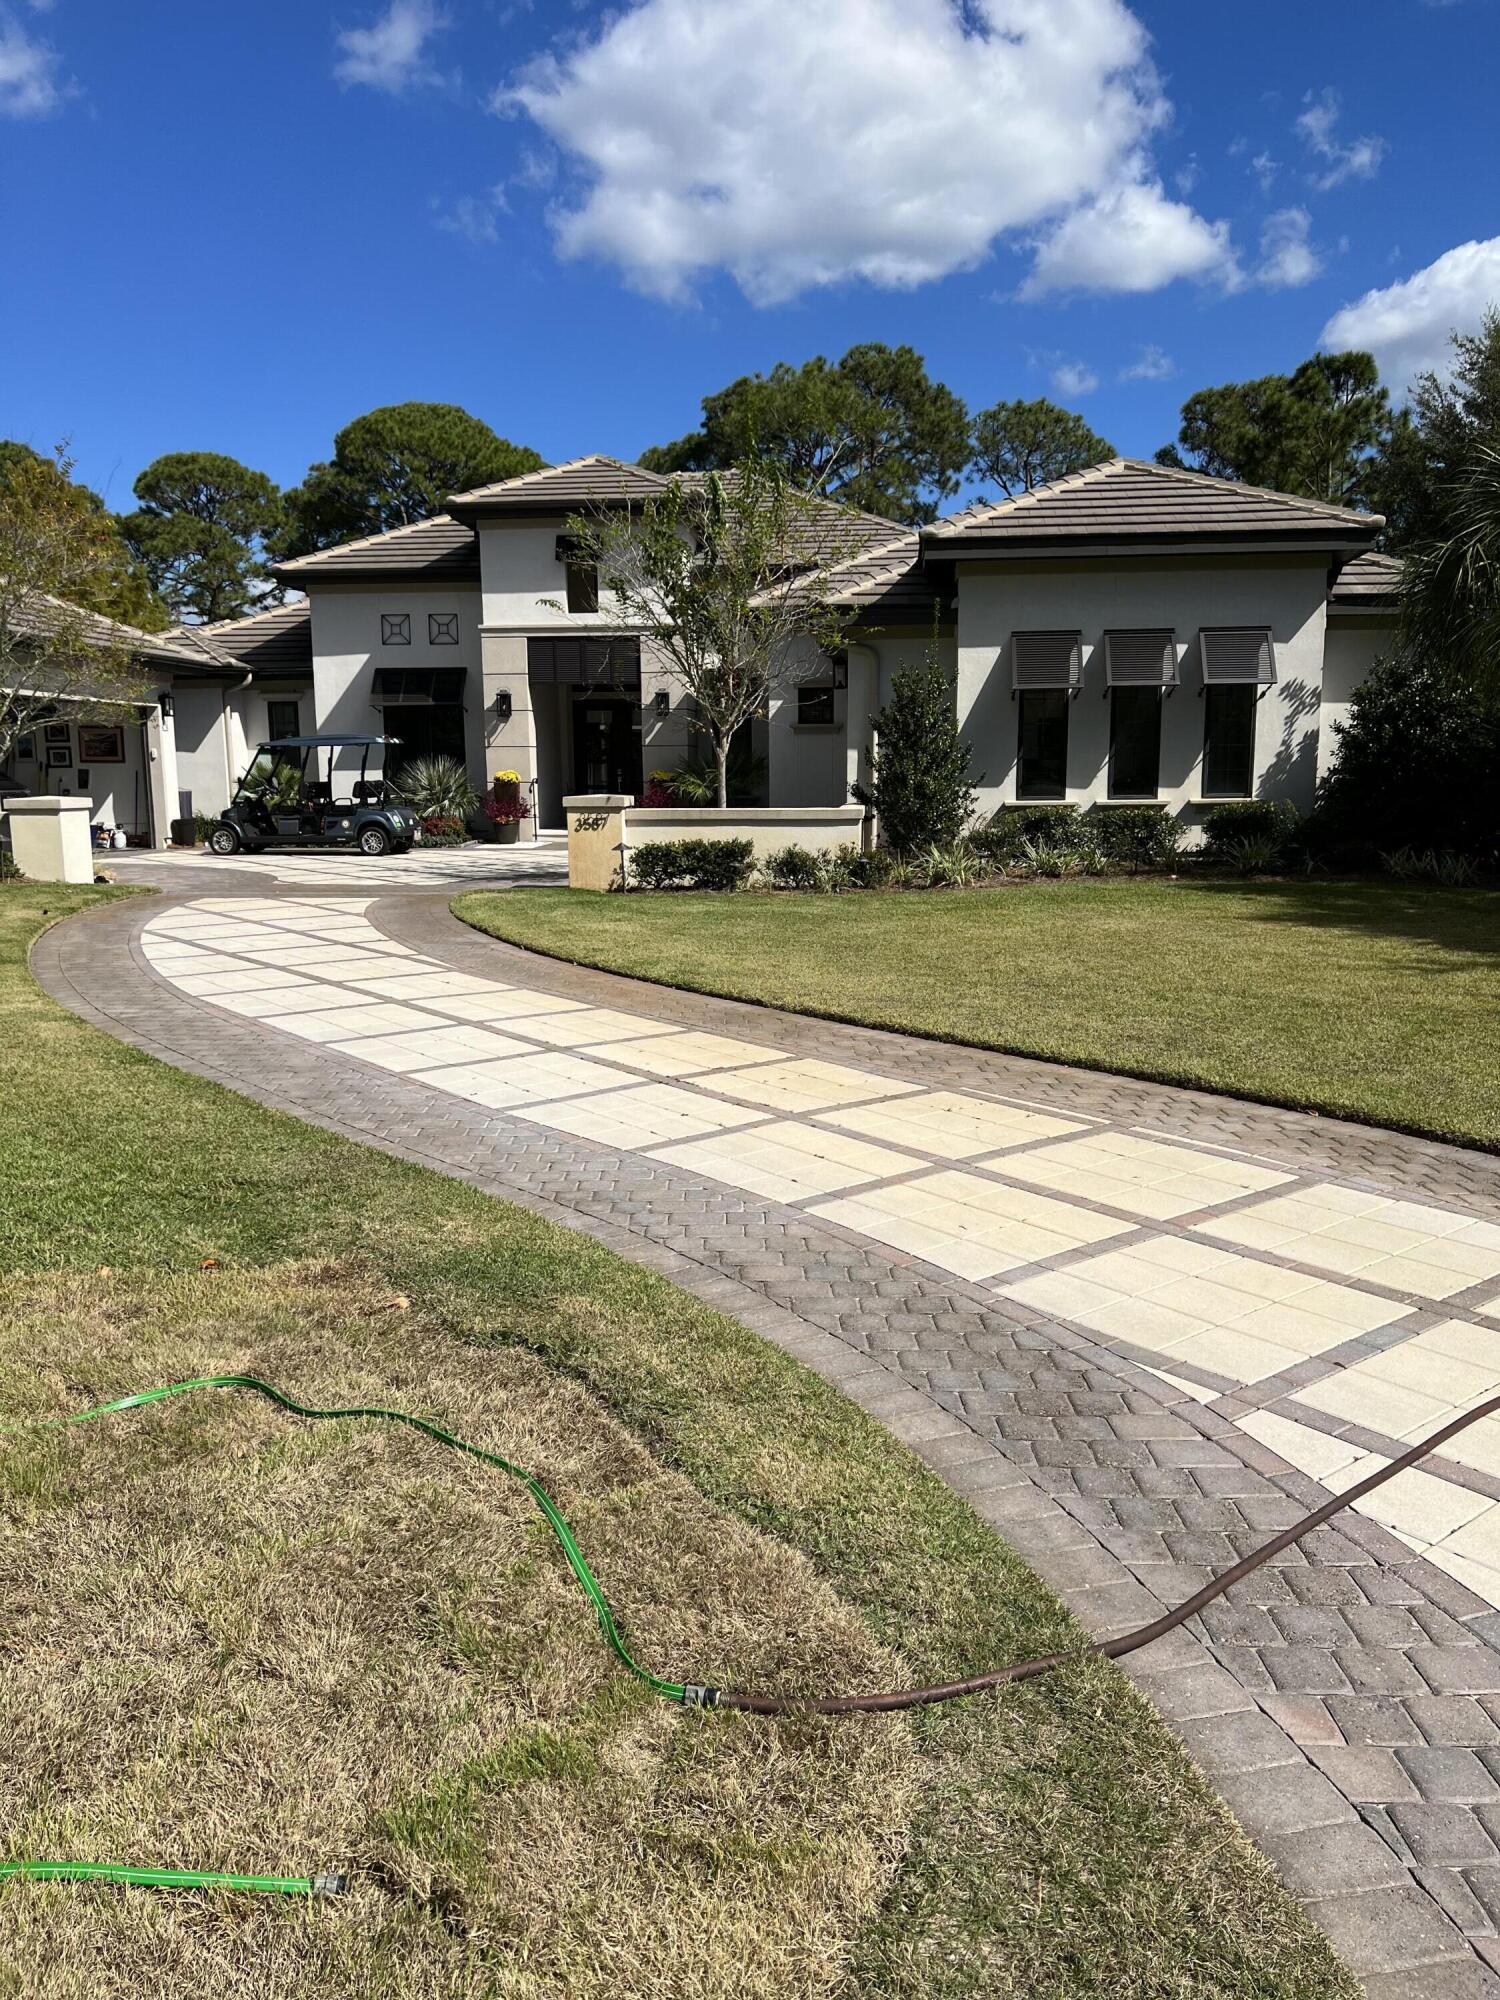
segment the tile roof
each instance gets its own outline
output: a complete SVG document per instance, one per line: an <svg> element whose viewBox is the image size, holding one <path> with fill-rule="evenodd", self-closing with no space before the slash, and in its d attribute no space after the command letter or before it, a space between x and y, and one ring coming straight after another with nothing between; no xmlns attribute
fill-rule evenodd
<svg viewBox="0 0 1500 2000"><path fill-rule="evenodd" d="M419 577L442 582L479 581L478 539L473 528L443 513L431 519L341 544L272 566L275 577L286 582L376 580L395 575Z"/></svg>
<svg viewBox="0 0 1500 2000"><path fill-rule="evenodd" d="M667 493L670 479L606 455L594 454L450 496L450 508L486 513L510 510L567 513L582 504L604 500L646 499Z"/></svg>
<svg viewBox="0 0 1500 2000"><path fill-rule="evenodd" d="M311 612L305 599L235 619L177 628L172 637L201 650L205 657L230 670L275 674L312 673Z"/></svg>
<svg viewBox="0 0 1500 2000"><path fill-rule="evenodd" d="M139 659L202 670L208 664L199 649L183 641L180 631L149 633L128 624L65 604L63 600L36 593L13 612L18 628L37 634L55 630L64 614L80 619L84 641L103 650L119 650Z"/></svg>
<svg viewBox="0 0 1500 2000"><path fill-rule="evenodd" d="M894 623L929 622L943 600L941 591L921 568L919 535L909 529L872 546L835 567L830 576L830 599L836 604L857 609L859 623L878 617Z"/></svg>
<svg viewBox="0 0 1500 2000"><path fill-rule="evenodd" d="M1119 457L1007 500L978 504L922 530L924 546L946 553L963 546L1170 544L1184 541L1233 542L1288 541L1308 546L1339 545L1372 538L1383 523L1381 518L1187 470Z"/></svg>
<svg viewBox="0 0 1500 2000"><path fill-rule="evenodd" d="M1328 594L1330 605L1338 609L1353 610L1376 610L1393 607L1401 586L1403 567L1400 558L1382 552L1370 551L1356 557L1341 570Z"/></svg>

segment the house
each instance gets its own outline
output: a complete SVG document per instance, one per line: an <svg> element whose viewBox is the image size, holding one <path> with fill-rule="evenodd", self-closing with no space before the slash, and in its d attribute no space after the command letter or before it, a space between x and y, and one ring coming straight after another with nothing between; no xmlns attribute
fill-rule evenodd
<svg viewBox="0 0 1500 2000"><path fill-rule="evenodd" d="M866 766L872 723L897 670L934 652L951 674L984 810L1027 801L1160 801L1192 828L1205 805L1225 798L1280 797L1307 811L1353 691L1393 638L1400 564L1374 551L1380 518L1142 461L1115 459L1012 499L972 506L921 529L830 508L841 544L833 591L853 616L841 658L810 657L751 728L766 804L841 805ZM462 759L480 789L498 767L520 772L544 828L563 825L563 798L576 793L639 793L649 773L704 754L689 706L649 639L623 626L567 532L570 516L659 497L667 478L597 455L452 496L441 516L286 562L275 573L301 600L232 623L177 629L167 642L192 665L164 665L175 711L160 757L171 762L162 790L185 810L218 811L258 739L305 732L385 733L401 739L404 756L439 752Z"/></svg>

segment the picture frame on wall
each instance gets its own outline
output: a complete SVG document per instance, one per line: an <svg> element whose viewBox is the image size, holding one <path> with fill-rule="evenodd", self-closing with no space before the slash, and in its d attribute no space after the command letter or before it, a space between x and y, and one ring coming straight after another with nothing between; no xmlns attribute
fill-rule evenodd
<svg viewBox="0 0 1500 2000"><path fill-rule="evenodd" d="M79 762L87 764L123 763L125 759L123 725L86 725L80 724L78 729L79 749Z"/></svg>
<svg viewBox="0 0 1500 2000"><path fill-rule="evenodd" d="M60 745L66 747L70 742L70 726L65 723L48 723L44 725L44 740L49 747Z"/></svg>
<svg viewBox="0 0 1500 2000"><path fill-rule="evenodd" d="M52 769L66 769L71 767L72 761L71 751L67 745L48 744L47 749L47 768Z"/></svg>

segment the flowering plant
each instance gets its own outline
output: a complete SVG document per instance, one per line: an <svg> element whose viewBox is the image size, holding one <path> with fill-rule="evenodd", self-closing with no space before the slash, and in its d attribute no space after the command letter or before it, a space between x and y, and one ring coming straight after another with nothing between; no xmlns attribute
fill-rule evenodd
<svg viewBox="0 0 1500 2000"><path fill-rule="evenodd" d="M516 795L500 797L491 796L484 801L484 813L494 824L518 823L530 816L530 803Z"/></svg>
<svg viewBox="0 0 1500 2000"><path fill-rule="evenodd" d="M500 770L493 773L493 781L498 784L520 785L520 774L513 770Z"/></svg>

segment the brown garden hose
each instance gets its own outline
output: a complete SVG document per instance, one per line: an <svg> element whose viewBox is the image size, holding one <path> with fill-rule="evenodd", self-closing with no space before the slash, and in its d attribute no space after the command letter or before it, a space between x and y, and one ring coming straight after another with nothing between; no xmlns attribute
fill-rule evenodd
<svg viewBox="0 0 1500 2000"><path fill-rule="evenodd" d="M1500 1394L1461 1415L1339 1495L1334 1496L1215 1577L1178 1606L1135 1630L1070 1651L1050 1654L957 1681L925 1687L859 1695L808 1697L755 1695L729 1690L703 1689L698 1696L703 1705L767 1715L803 1713L830 1715L901 1710L924 1706L1032 1679L1088 1657L1123 1658L1167 1635L1285 1549L1403 1470L1410 1468L1483 1417L1500 1411Z"/></svg>

